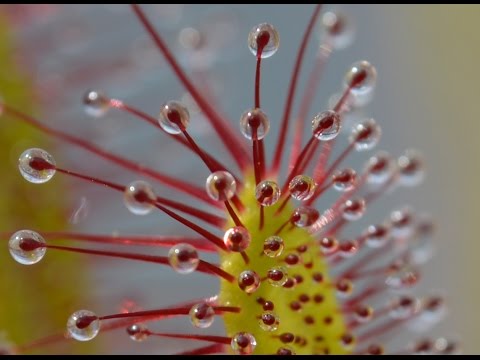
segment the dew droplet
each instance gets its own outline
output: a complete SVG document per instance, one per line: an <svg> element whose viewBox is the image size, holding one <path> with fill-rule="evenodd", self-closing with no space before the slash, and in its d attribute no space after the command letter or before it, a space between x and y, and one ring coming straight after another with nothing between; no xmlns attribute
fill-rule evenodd
<svg viewBox="0 0 480 360"><path fill-rule="evenodd" d="M314 224L318 219L320 215L316 209L310 207L302 206L296 209L293 214L291 218L291 222L296 226L301 228L310 226Z"/></svg>
<svg viewBox="0 0 480 360"><path fill-rule="evenodd" d="M279 337L280 341L283 343L289 343L293 342L295 338L294 334L290 333L286 332L288 333L282 333Z"/></svg>
<svg viewBox="0 0 480 360"><path fill-rule="evenodd" d="M435 340L434 345L434 349L436 353L443 355L458 355L463 354L461 350L460 345L457 341L453 341L445 338L439 338Z"/></svg>
<svg viewBox="0 0 480 360"><path fill-rule="evenodd" d="M323 32L324 42L330 45L335 49L339 50L343 49L347 47L353 42L354 34L353 26L347 17L343 14L337 12L329 11L322 16L321 23Z"/></svg>
<svg viewBox="0 0 480 360"><path fill-rule="evenodd" d="M168 255L169 262L173 269L178 273L183 274L187 274L191 273L195 271L199 263L199 258L198 253L195 247L189 244L177 244L170 249Z"/></svg>
<svg viewBox="0 0 480 360"><path fill-rule="evenodd" d="M394 162L392 158L388 153L384 151L379 151L376 155L372 157L367 161L366 168L368 175L367 182L374 184L381 184L385 182L389 178L393 171L395 167Z"/></svg>
<svg viewBox="0 0 480 360"><path fill-rule="evenodd" d="M279 257L282 253L284 248L284 242L282 238L278 236L271 236L264 240L263 251L265 255L271 258Z"/></svg>
<svg viewBox="0 0 480 360"><path fill-rule="evenodd" d="M262 140L266 136L269 131L270 127L270 122L267 116L264 112L257 108L245 111L241 116L240 121L240 129L245 138L252 140L256 134L257 140Z"/></svg>
<svg viewBox="0 0 480 360"><path fill-rule="evenodd" d="M94 90L88 90L84 95L83 99L84 109L87 114L93 117L102 117L107 113L110 108L110 100L103 92Z"/></svg>
<svg viewBox="0 0 480 360"><path fill-rule="evenodd" d="M420 302L417 298L405 295L395 299L391 302L390 307L389 316L395 319L405 319L410 317L418 312L420 308Z"/></svg>
<svg viewBox="0 0 480 360"><path fill-rule="evenodd" d="M189 313L191 322L195 327L202 328L206 328L210 327L213 323L215 315L215 311L211 306L206 303L200 303L192 306Z"/></svg>
<svg viewBox="0 0 480 360"><path fill-rule="evenodd" d="M259 288L260 284L260 278L257 273L251 270L244 270L238 277L238 284L240 288L241 289L248 294L250 294L254 292Z"/></svg>
<svg viewBox="0 0 480 360"><path fill-rule="evenodd" d="M378 248L382 247L386 244L389 239L390 231L389 227L382 225L370 225L365 232L364 236L365 236L366 243L369 247L374 248Z"/></svg>
<svg viewBox="0 0 480 360"><path fill-rule="evenodd" d="M78 341L87 341L91 340L96 337L100 330L100 321L97 315L91 311L85 310L80 310L75 312L68 318L67 325L67 332L70 337Z"/></svg>
<svg viewBox="0 0 480 360"><path fill-rule="evenodd" d="M421 155L417 151L413 150L407 150L404 155L400 156L397 163L399 168L400 174L400 184L406 186L415 186L419 184L423 181L425 173L424 170L424 162Z"/></svg>
<svg viewBox="0 0 480 360"><path fill-rule="evenodd" d="M295 278L291 277L289 277L285 282L283 286L283 288L287 289L289 290L294 289L297 284L297 280Z"/></svg>
<svg viewBox="0 0 480 360"><path fill-rule="evenodd" d="M125 189L124 192L124 203L129 211L136 215L145 215L150 213L155 207L156 196L150 184L144 181L139 180L131 182Z"/></svg>
<svg viewBox="0 0 480 360"><path fill-rule="evenodd" d="M358 252L359 248L358 242L355 240L344 240L339 246L339 255L344 258L349 258L353 256Z"/></svg>
<svg viewBox="0 0 480 360"><path fill-rule="evenodd" d="M187 50L193 51L201 49L204 44L205 46L205 40L201 38L205 35L200 32L201 31L191 27L187 27L182 29L179 33L178 38L179 43Z"/></svg>
<svg viewBox="0 0 480 360"><path fill-rule="evenodd" d="M352 190L356 182L357 174L352 168L348 168L343 170L339 170L333 174L332 179L334 188L338 191L346 192Z"/></svg>
<svg viewBox="0 0 480 360"><path fill-rule="evenodd" d="M233 176L229 172L225 171L216 171L209 175L206 181L206 189L207 193L213 200L220 201L225 201L231 199L235 195L236 187L236 182Z"/></svg>
<svg viewBox="0 0 480 360"><path fill-rule="evenodd" d="M163 105L160 111L158 121L163 130L170 134L179 134L186 130L189 124L190 120L190 116L187 108L181 103L177 101L169 101Z"/></svg>
<svg viewBox="0 0 480 360"><path fill-rule="evenodd" d="M340 341L341 346L345 349L353 349L355 345L355 337L351 334L348 333L341 336Z"/></svg>
<svg viewBox="0 0 480 360"><path fill-rule="evenodd" d="M132 340L136 342L142 342L146 340L149 336L148 332L147 331L147 327L143 324L132 324L126 328L126 331L130 338Z"/></svg>
<svg viewBox="0 0 480 360"><path fill-rule="evenodd" d="M433 223L429 215L420 215L418 223L416 226L416 234L409 242L408 247L410 252L410 256L411 260L414 265L422 265L430 260L434 252L434 248L431 236L433 229Z"/></svg>
<svg viewBox="0 0 480 360"><path fill-rule="evenodd" d="M288 279L288 274L285 267L281 266L277 266L277 267L270 268L267 272L267 276L268 282L272 285L276 287L279 287L284 285Z"/></svg>
<svg viewBox="0 0 480 360"><path fill-rule="evenodd" d="M332 140L337 137L340 131L341 127L341 120L340 115L336 112L332 110L328 110L317 114L312 121L312 128L313 134L318 140L323 141L328 141Z"/></svg>
<svg viewBox="0 0 480 360"><path fill-rule="evenodd" d="M279 348L278 349L276 353L278 355L296 355L296 353L293 349L293 348L287 346L283 346Z"/></svg>
<svg viewBox="0 0 480 360"><path fill-rule="evenodd" d="M353 127L352 133L350 137L350 142L354 144L356 151L366 151L371 149L375 147L379 141L381 136L381 129L376 123L374 119L369 119Z"/></svg>
<svg viewBox="0 0 480 360"><path fill-rule="evenodd" d="M422 309L419 319L419 321L423 322L428 328L436 324L444 318L447 312L447 309L444 298L440 296L431 296L423 300Z"/></svg>
<svg viewBox="0 0 480 360"><path fill-rule="evenodd" d="M332 237L323 237L319 242L320 248L323 254L331 254L337 251L339 247L339 243L338 243L337 239L336 239Z"/></svg>
<svg viewBox="0 0 480 360"><path fill-rule="evenodd" d="M315 181L311 177L304 175L297 175L290 181L288 186L291 197L297 200L304 201L308 200L314 195L316 186Z"/></svg>
<svg viewBox="0 0 480 360"><path fill-rule="evenodd" d="M291 253L285 257L285 263L289 266L294 266L300 263L300 258L298 255Z"/></svg>
<svg viewBox="0 0 480 360"><path fill-rule="evenodd" d="M338 281L337 281L336 285L337 295L342 298L345 298L351 295L353 291L353 284L351 280L344 278L343 278Z"/></svg>
<svg viewBox="0 0 480 360"><path fill-rule="evenodd" d="M261 51L260 54L261 58L268 58L275 54L279 47L280 40L279 35L276 29L270 24L266 23L263 23L253 27L249 33L248 38L248 46L251 52L254 56L258 56L259 49Z"/></svg>
<svg viewBox="0 0 480 360"><path fill-rule="evenodd" d="M433 355L433 344L431 340L429 339L422 339L418 340L411 346L413 355Z"/></svg>
<svg viewBox="0 0 480 360"><path fill-rule="evenodd" d="M262 308L266 311L270 311L274 309L274 307L275 307L273 302L269 301L263 301Z"/></svg>
<svg viewBox="0 0 480 360"><path fill-rule="evenodd" d="M55 166L56 164L54 159L47 151L37 148L32 148L24 151L19 158L18 165L21 175L29 182L38 184L47 182L53 177L56 171Z"/></svg>
<svg viewBox="0 0 480 360"><path fill-rule="evenodd" d="M343 204L342 209L342 215L345 220L350 221L356 221L360 219L364 214L366 209L366 204L364 199L358 198L360 199L353 199L348 200Z"/></svg>
<svg viewBox="0 0 480 360"><path fill-rule="evenodd" d="M251 240L251 236L247 229L241 226L236 226L229 229L225 232L223 239L226 246L229 250L236 252L241 252L246 250L250 244Z"/></svg>
<svg viewBox="0 0 480 360"><path fill-rule="evenodd" d="M390 269L390 273L385 282L387 286L395 290L410 288L417 284L419 280L419 272L411 265L407 263L404 263L399 265L395 265Z"/></svg>
<svg viewBox="0 0 480 360"><path fill-rule="evenodd" d="M344 83L345 88L350 88L350 91L353 96L363 96L369 93L374 90L376 83L377 73L375 67L367 61L358 61L353 64L348 71L345 76Z"/></svg>
<svg viewBox="0 0 480 360"><path fill-rule="evenodd" d="M255 197L258 202L263 206L271 206L275 204L279 199L281 195L281 191L277 183L273 181L265 180L259 183L256 187L255 192Z"/></svg>
<svg viewBox="0 0 480 360"><path fill-rule="evenodd" d="M10 253L14 260L23 265L31 265L39 262L45 255L47 248L43 247L46 243L43 237L36 232L29 230L19 230L10 237L8 245Z"/></svg>
<svg viewBox="0 0 480 360"><path fill-rule="evenodd" d="M365 323L371 320L373 316L373 309L369 306L360 305L355 308L354 315L355 320L359 322L360 323Z"/></svg>
<svg viewBox="0 0 480 360"><path fill-rule="evenodd" d="M235 334L232 338L231 342L231 346L233 350L236 354L245 355L249 355L253 353L256 346L257 345L255 337L251 334L246 332L240 332Z"/></svg>
<svg viewBox="0 0 480 360"><path fill-rule="evenodd" d="M272 332L277 330L279 325L279 317L274 312L270 311L265 311L260 315L259 324L261 329L265 331Z"/></svg>
<svg viewBox="0 0 480 360"><path fill-rule="evenodd" d="M367 349L366 354L367 355L383 355L385 352L384 348L380 345L376 344L370 344Z"/></svg>
<svg viewBox="0 0 480 360"><path fill-rule="evenodd" d="M393 211L390 216L390 219L392 231L392 235L396 237L409 237L412 235L414 228L414 215L412 209L408 208L403 208L405 209L397 210Z"/></svg>

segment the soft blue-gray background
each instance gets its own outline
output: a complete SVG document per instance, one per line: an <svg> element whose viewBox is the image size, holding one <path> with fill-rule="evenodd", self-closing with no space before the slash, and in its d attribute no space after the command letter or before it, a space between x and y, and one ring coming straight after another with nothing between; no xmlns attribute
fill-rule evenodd
<svg viewBox="0 0 480 360"><path fill-rule="evenodd" d="M376 65L379 75L376 97L366 112L377 119L384 130L380 147L398 156L407 147L418 147L426 155L428 172L425 183L412 191L401 189L369 212L368 221L376 222L394 207L410 203L417 209L431 211L438 223L437 255L425 269L422 290L444 289L449 303L449 317L432 334L460 335L465 352L474 353L480 350L475 340L480 328L477 312L480 296L476 277L478 273L478 191L478 111L476 96L479 78L474 59L479 56L478 43L480 6L430 6L344 5L343 9L352 17L357 28L356 40L350 48L332 55L314 106L315 111L325 110L328 97L339 90L345 69L354 61L365 58ZM33 24L18 31L25 53L30 54L30 70L39 85L52 90L44 95L46 120L60 128L91 138L105 147L167 172L201 184L207 174L198 160L146 125L115 111L99 121L83 115L80 98L86 88L101 88L112 96L124 99L151 114L156 114L163 101L181 97L184 92L126 5L64 5L59 14L36 18ZM213 59L207 74L216 99L235 122L243 111L253 104L254 58L246 47L246 36L251 27L259 22L270 21L280 31L281 45L277 54L264 62L262 77L262 106L272 119L272 139L277 130L276 123L281 115L294 57L311 11L312 5L225 5L220 7L198 5L172 6L144 6L186 68L191 68L190 58L177 42L180 29L190 26L206 32L220 46L207 52ZM199 276L178 277L170 270L148 265L104 261L92 263L91 272L96 289L91 299L99 313L111 312L125 295L134 298L146 308L166 304L195 296L212 295L218 281ZM179 234L179 225L157 214L146 217L135 217L127 212L117 194L107 193L102 189L79 183L71 196L72 212L84 197L88 205L87 217L78 216L75 227L93 232L148 233ZM74 149L63 148L61 158L66 166L125 183L136 178ZM222 148L212 142L210 129L195 116L192 120L191 131L201 145L223 154ZM147 345L115 344L117 352L145 349ZM312 44L307 54L309 58L302 74L305 81L316 46ZM163 352L175 351L167 346L176 342L161 341ZM186 325L177 320L168 323L165 328Z"/></svg>

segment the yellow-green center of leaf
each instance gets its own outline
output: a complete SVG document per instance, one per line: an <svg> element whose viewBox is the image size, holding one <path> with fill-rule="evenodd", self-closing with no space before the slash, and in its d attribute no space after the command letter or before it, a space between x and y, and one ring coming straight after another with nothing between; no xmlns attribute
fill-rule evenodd
<svg viewBox="0 0 480 360"><path fill-rule="evenodd" d="M341 338L347 331L334 286L331 281L326 260L315 243L315 238L304 229L291 227L289 223L278 236L284 240L284 249L279 257L270 257L264 254L264 241L275 233L282 225L288 221L294 209L291 201L280 214L275 214L280 205L281 201L270 207L264 207L264 226L260 231L260 207L255 198L255 184L253 176L247 176L245 180L244 187L239 195L246 209L241 215L241 221L251 234L251 243L245 252L250 260L247 265L239 252L222 252L221 257L221 268L237 277L246 270L252 270L260 276L261 282L257 290L250 294L241 289L236 281L232 283L222 280L219 296L219 304L241 307L240 313L225 314L224 319L227 335L232 336L239 332L246 332L255 336L256 344L253 354L276 354L279 348L288 347L297 354L346 354L349 350L342 345ZM272 285L267 278L268 270L281 266L286 270L289 279L296 278L300 280L293 288ZM262 301L272 302L274 307L271 311L279 318L278 326L261 326L261 316L265 311L262 305ZM300 261L295 265L288 265L285 260L288 255L297 255ZM293 334L295 338L292 342L282 343L281 334ZM306 246L306 252L298 251L298 246ZM235 226L230 220L226 228Z"/></svg>

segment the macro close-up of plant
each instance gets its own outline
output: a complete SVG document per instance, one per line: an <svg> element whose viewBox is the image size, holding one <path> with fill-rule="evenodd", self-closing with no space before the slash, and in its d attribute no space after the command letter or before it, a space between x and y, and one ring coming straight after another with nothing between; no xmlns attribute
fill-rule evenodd
<svg viewBox="0 0 480 360"><path fill-rule="evenodd" d="M241 355L350 354L461 354L464 340L456 334L459 321L449 322L464 297L442 273L458 267L458 274L469 274L445 246L450 235L445 218L457 229L454 217L444 214L445 208L460 213L450 198L436 164L442 160L443 133L430 130L436 120L451 133L429 104L441 102L427 97L443 86L441 76L418 75L391 61L398 56L432 69L431 75L440 73L431 62L404 49L389 24L384 31L369 24L378 39L361 34L374 10L361 6L352 9L322 5L4 5L0 10L0 134L4 172L0 194L0 231L3 249L0 253L0 354L237 354ZM402 87L402 77L419 79L417 84ZM378 40L380 55L364 44ZM442 261L429 268L435 249ZM372 107L379 97L383 108ZM455 304L446 317L449 300ZM457 233L456 244L465 240Z"/></svg>

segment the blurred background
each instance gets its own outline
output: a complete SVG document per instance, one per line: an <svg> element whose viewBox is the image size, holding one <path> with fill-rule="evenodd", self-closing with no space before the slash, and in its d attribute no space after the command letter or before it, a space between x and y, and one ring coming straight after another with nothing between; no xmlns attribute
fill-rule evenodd
<svg viewBox="0 0 480 360"><path fill-rule="evenodd" d="M397 156L406 148L418 148L425 156L427 175L423 185L412 189L401 188L371 209L365 221L370 222L407 203L422 212L427 211L436 218L435 257L424 268L422 290L443 290L449 305L449 316L431 334L459 337L465 353L480 353L478 342L480 289L475 276L480 272L477 203L480 199L477 187L480 182L478 138L480 131L477 94L480 77L476 64L480 51L477 39L480 34L480 5L344 5L339 9L350 16L356 29L354 42L349 48L333 53L324 73L311 115L327 108L329 96L341 90L344 73L354 61L365 59L376 65L379 76L375 98L363 113L375 118L383 130L380 147ZM155 116L164 101L172 99L191 101L126 5L8 5L0 8L3 20L1 41L9 44L3 55L0 96L23 108L32 110L51 126L85 137L106 148L147 165L200 184L206 176L197 159L146 125L113 109L102 119L94 119L84 114L81 98L87 89L100 89ZM295 55L313 5L208 5L146 5L149 16L194 80L236 124L241 113L252 105L255 59L246 47L247 33L259 22L271 22L280 32L280 50L264 62L262 72L262 106L272 120L272 129L267 146L271 151L277 128L275 122L281 115ZM64 315L93 303L99 314L117 311L123 300L130 299L145 308L165 305L196 295L209 296L217 292L217 281L194 275L180 279L169 270L145 265L73 257L71 264L83 285L67 290L71 277L62 289L75 299L62 302L68 310ZM55 230L68 228L96 233L145 234L189 234L175 223L160 216L134 217L123 206L118 196L81 182L55 179L44 188L27 189L32 195L44 191L62 191L61 202L52 195L34 209L63 213L55 222L48 219L34 220L28 209L3 222L1 231L16 230L19 226ZM64 167L125 183L135 180L135 176L64 144L50 142L48 149ZM18 134L1 121L0 127L7 138L0 146L10 164L3 188L24 180L15 172L18 155L34 142L27 133L13 140ZM199 114L192 110L191 132L200 144L214 152L223 153ZM299 86L305 84L319 41L316 33L309 47ZM155 344L115 344L114 352L144 351ZM18 97L6 94L13 74L22 80ZM4 212L19 200L7 190L1 199ZM5 313L0 320L0 329L8 329L12 321ZM162 342L164 353L179 345L174 342ZM369 156L363 154L349 161L354 165ZM4 262L16 272L18 267L6 256ZM15 296L26 296L17 283ZM168 329L181 325L172 322L165 325ZM17 70L9 71L3 60ZM105 341L116 341L107 334ZM202 169L192 173L192 166ZM35 134L33 139L43 143ZM7 270L2 266L3 277Z"/></svg>

